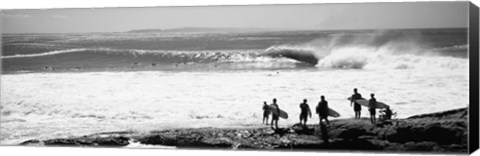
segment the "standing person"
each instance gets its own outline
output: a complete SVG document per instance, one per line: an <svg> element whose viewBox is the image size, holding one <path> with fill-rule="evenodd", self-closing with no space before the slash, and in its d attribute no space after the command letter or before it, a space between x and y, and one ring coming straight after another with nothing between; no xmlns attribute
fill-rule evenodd
<svg viewBox="0 0 480 156"><path fill-rule="evenodd" d="M354 93L351 97L350 99L351 101L350 105L351 107L353 103L353 105L355 114L355 119L360 119L361 113L361 105L356 102L356 100L362 99L361 93L360 95L357 91L357 88L354 88Z"/></svg>
<svg viewBox="0 0 480 156"><path fill-rule="evenodd" d="M375 118L376 110L376 104L377 102L374 96L374 93L371 94L371 99L369 101L369 108L371 123L375 125L376 121L376 116Z"/></svg>
<svg viewBox="0 0 480 156"><path fill-rule="evenodd" d="M322 94L321 99L320 103L319 101L317 108L316 109L316 113L319 114L320 122L321 125L322 119L325 119L326 123L329 124L328 117L329 108L328 107L328 102L326 101L324 96Z"/></svg>
<svg viewBox="0 0 480 156"><path fill-rule="evenodd" d="M280 109L277 103L275 102L277 101L274 97L273 101L273 105L277 108L272 110L272 115L271 128L276 130L277 128L278 130L278 122L280 113ZM275 129L273 126L275 122ZM275 112L277 113L274 113Z"/></svg>
<svg viewBox="0 0 480 156"><path fill-rule="evenodd" d="M269 116L271 112L269 106L268 106L266 101L264 101L264 104L262 110L263 108L263 116L262 125L264 122L267 126L268 124L268 122Z"/></svg>
<svg viewBox="0 0 480 156"><path fill-rule="evenodd" d="M300 123L301 125L303 120L303 125L306 126L307 118L312 116L310 108L308 104L307 103L307 99L305 99L304 98L303 103L300 104L301 113L300 114Z"/></svg>

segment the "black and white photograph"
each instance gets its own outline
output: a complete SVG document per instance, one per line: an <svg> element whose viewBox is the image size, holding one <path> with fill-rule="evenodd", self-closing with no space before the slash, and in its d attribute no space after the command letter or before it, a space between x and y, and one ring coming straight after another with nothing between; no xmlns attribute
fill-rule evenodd
<svg viewBox="0 0 480 156"><path fill-rule="evenodd" d="M449 2L395 2L253 5L86 8L16 9L1 9L0 142L2 146L71 147L153 148L174 150L190 149L281 151L357 151L372 152L466 154L469 150L469 107L470 103L469 42L469 8L471 4L467 1Z"/></svg>

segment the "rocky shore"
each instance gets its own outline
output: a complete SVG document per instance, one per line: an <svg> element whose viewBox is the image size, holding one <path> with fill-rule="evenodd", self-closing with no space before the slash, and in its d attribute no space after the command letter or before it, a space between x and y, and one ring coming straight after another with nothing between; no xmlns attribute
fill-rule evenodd
<svg viewBox="0 0 480 156"><path fill-rule="evenodd" d="M403 119L396 119L378 123L374 125L370 124L369 119L346 119L332 120L327 127L329 136L322 136L319 124L304 127L297 125L275 131L265 127L259 128L208 128L186 129L176 129L153 131L147 133L133 132L112 132L100 133L73 138L63 138L44 140L28 140L19 145L50 146L80 146L89 147L93 146L108 147L122 147L134 144L172 146L176 148L208 148L231 149L294 150L356 150L379 151L400 151L463 153L468 151L468 116L466 108L458 109L435 113L419 115Z"/></svg>

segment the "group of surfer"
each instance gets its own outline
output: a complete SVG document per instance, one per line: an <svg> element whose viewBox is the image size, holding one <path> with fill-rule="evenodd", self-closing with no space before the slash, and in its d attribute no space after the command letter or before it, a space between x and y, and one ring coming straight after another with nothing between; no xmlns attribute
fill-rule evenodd
<svg viewBox="0 0 480 156"><path fill-rule="evenodd" d="M272 116L271 125L272 129L278 129L278 121L281 113L281 109L279 107L277 103L277 99L274 98L270 107L265 100L263 110L263 119L262 123L268 124L268 120L270 113ZM325 120L326 123L329 124L328 117L330 115L330 110L328 106L328 101L325 100L325 96L321 94L320 100L316 108L316 112L319 116L319 123L322 124L322 120ZM353 90L354 94L348 98L350 101L350 106L354 105L353 106L355 114L355 119L360 119L361 113L361 109L362 111L361 105L357 100L363 99L361 95L355 87ZM303 103L300 103L300 108L301 112L299 117L301 125L306 126L306 122L310 116L311 119L312 115L309 105L307 103L307 99L303 99ZM368 109L370 113L370 121L374 126L376 123L376 117L377 101L374 93L371 93L368 102ZM390 110L389 106L386 106L385 110L379 111L383 113L380 117L381 121L391 119L392 115L396 115Z"/></svg>

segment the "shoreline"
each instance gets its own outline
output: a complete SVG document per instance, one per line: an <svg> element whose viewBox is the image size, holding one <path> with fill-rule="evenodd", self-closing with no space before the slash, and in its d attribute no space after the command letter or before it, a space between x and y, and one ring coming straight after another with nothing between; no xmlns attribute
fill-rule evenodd
<svg viewBox="0 0 480 156"><path fill-rule="evenodd" d="M331 120L328 126L328 143L321 138L320 128L318 124L310 124L307 128L296 125L275 131L268 127L216 128L212 127L200 128L182 128L159 130L144 132L123 131L115 132L105 132L77 137L42 140L33 139L22 142L18 145L41 146L68 146L91 147L115 147L138 148L191 148L224 149L281 150L349 150L380 151L441 152L462 153L468 151L468 119L467 108L456 109L433 113L417 115L402 119L396 119L378 123L374 126L370 123L368 118L356 119L343 119Z"/></svg>

